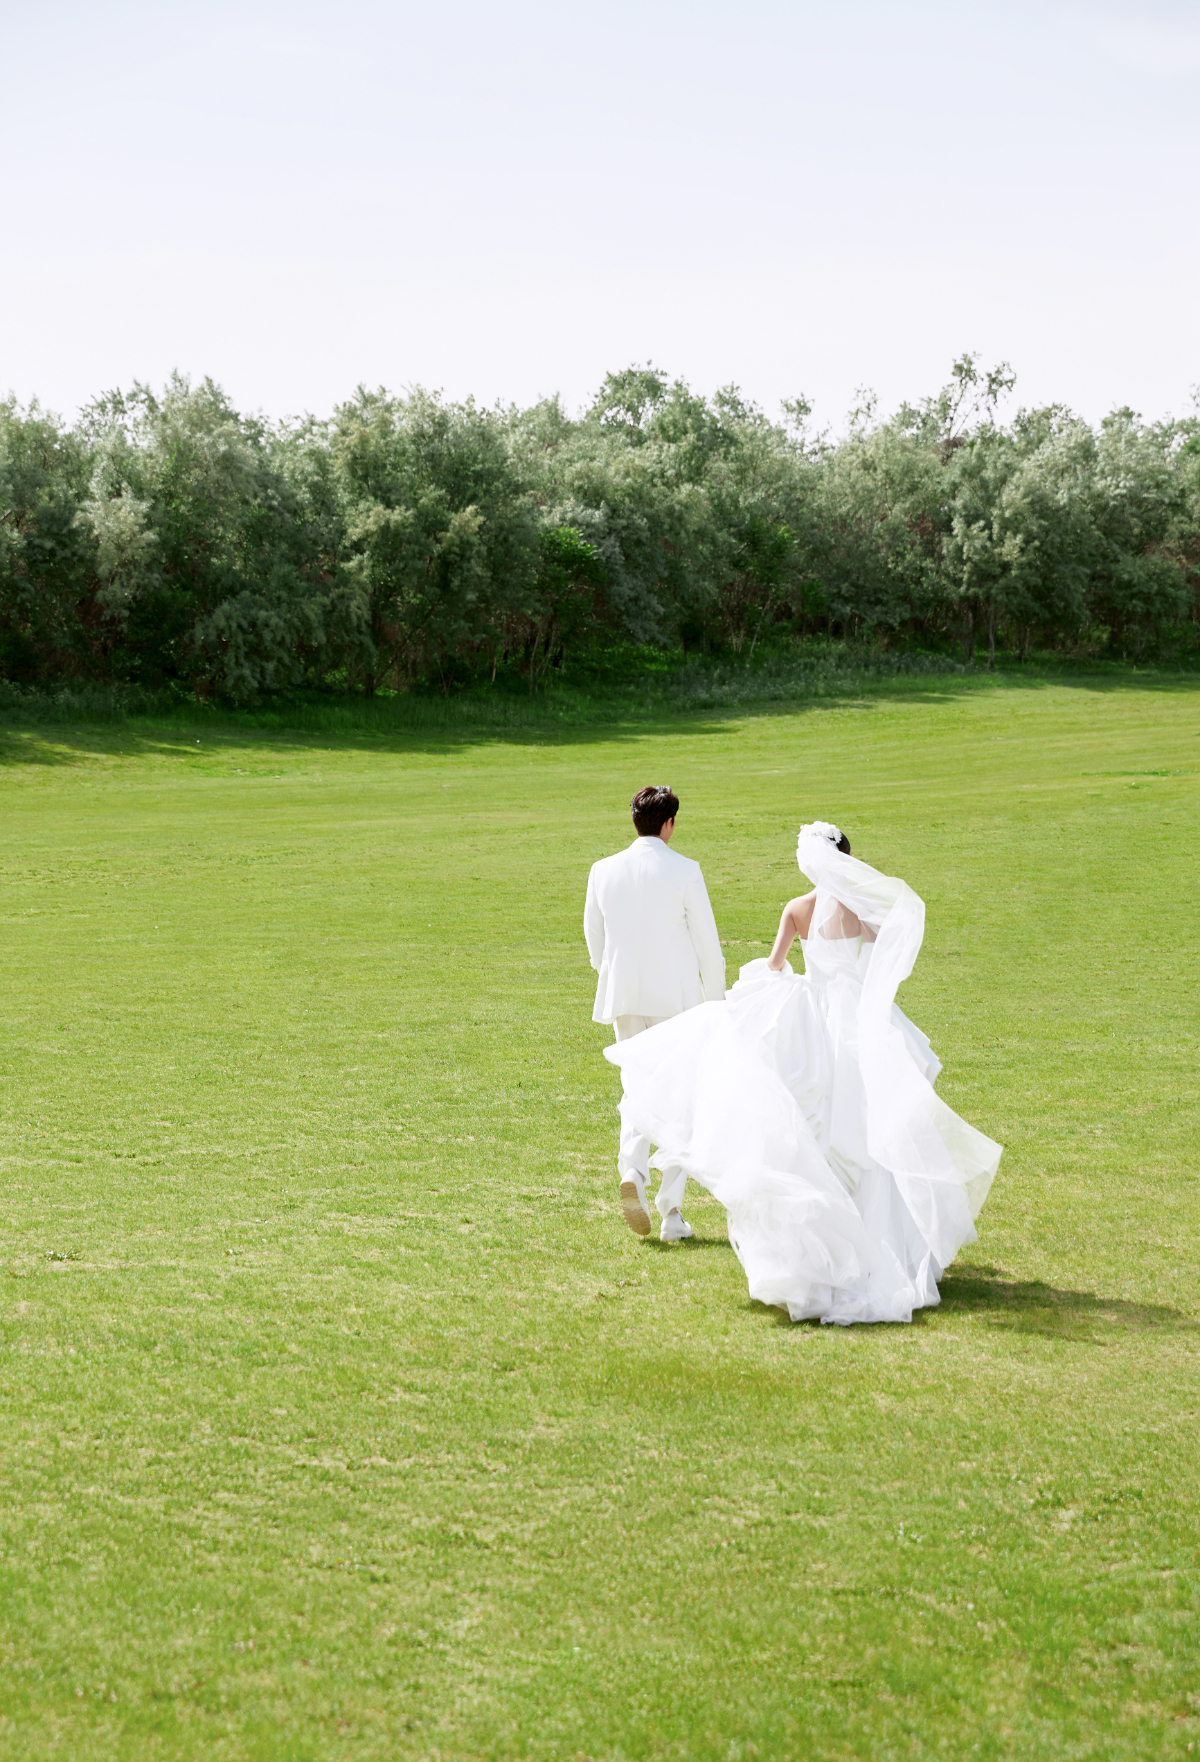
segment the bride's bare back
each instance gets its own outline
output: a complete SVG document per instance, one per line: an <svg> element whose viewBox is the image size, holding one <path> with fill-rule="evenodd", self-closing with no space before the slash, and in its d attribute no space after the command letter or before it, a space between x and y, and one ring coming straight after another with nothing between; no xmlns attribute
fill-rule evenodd
<svg viewBox="0 0 1200 1762"><path fill-rule="evenodd" d="M769 969L777 972L782 971L786 957L795 939L808 940L817 896L815 891L789 901L784 909L776 939L768 960ZM817 932L827 940L842 940L861 938L866 942L875 942L876 932L840 900Z"/></svg>

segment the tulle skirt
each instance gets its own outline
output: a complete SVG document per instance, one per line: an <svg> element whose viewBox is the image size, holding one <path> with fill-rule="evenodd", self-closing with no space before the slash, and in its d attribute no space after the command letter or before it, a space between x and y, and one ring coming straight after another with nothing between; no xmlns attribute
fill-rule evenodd
<svg viewBox="0 0 1200 1762"><path fill-rule="evenodd" d="M868 1154L865 1098L855 1030L861 985L850 978L815 981L754 962L723 1003L705 1003L609 1049L605 1055L623 1071L622 1118L656 1143L655 1166L682 1168L726 1207L730 1241L746 1273L751 1298L785 1308L791 1317L834 1323L910 1321L914 1309L938 1303L937 1281L959 1247L976 1237L964 1188L937 1171L906 1170L902 1184ZM922 1079L932 1082L940 1067L925 1036L893 1005L893 1023Z"/></svg>

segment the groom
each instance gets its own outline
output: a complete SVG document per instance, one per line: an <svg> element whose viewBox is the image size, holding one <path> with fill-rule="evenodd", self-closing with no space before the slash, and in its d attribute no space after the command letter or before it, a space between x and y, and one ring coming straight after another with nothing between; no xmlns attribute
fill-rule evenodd
<svg viewBox="0 0 1200 1762"><path fill-rule="evenodd" d="M595 863L589 874L583 927L592 966L599 976L592 1020L612 1024L618 1042L700 1003L725 997L725 965L714 917L699 864L668 849L680 803L668 786L649 786L638 791L630 805L637 838L626 850ZM621 1205L628 1225L640 1236L649 1236L651 1227L646 1189L649 1171L650 1139L623 1122L618 1163ZM693 1234L679 1211L687 1176L679 1169L665 1169L655 1203L662 1220L660 1239L670 1242Z"/></svg>

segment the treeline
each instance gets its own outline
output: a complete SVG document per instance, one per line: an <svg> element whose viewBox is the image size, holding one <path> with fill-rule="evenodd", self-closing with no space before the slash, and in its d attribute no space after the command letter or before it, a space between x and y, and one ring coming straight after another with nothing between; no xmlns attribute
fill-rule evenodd
<svg viewBox="0 0 1200 1762"><path fill-rule="evenodd" d="M1054 648L1137 658L1196 647L1200 551L1200 419L1148 424L1122 409L1094 428L1058 406L996 418L1012 376L962 357L941 394L880 420L868 399L838 441L810 433L803 399L774 423L731 388L706 400L649 367L612 374L578 420L553 399L526 409L479 409L418 390L401 397L361 390L328 419L270 424L238 413L215 384L173 379L160 396L143 386L98 400L70 427L34 406L0 403L0 677L35 687L68 679L181 687L242 702L305 682L364 690L520 676L533 689L555 670L584 667L628 644L751 657L757 645L817 635L976 654Z"/></svg>

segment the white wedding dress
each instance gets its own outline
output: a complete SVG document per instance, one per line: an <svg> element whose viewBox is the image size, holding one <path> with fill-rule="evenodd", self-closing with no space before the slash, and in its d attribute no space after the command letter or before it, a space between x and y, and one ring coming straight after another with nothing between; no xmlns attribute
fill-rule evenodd
<svg viewBox="0 0 1200 1762"><path fill-rule="evenodd" d="M748 964L725 1001L702 1004L604 1052L623 1071L622 1117L657 1144L656 1167L682 1167L725 1205L731 1243L746 1272L751 1298L786 1308L791 1318L837 1323L911 1321L913 1309L939 1303L937 1282L962 1245L975 1239L974 1222L998 1165L1002 1148L952 1113L931 1087L941 1067L926 1038L895 1005L896 988L912 969L924 932L924 905L911 888L836 850L837 829L820 823L802 829L797 852L800 868L816 885L816 902L804 953L805 974L773 973L763 959Z"/></svg>

